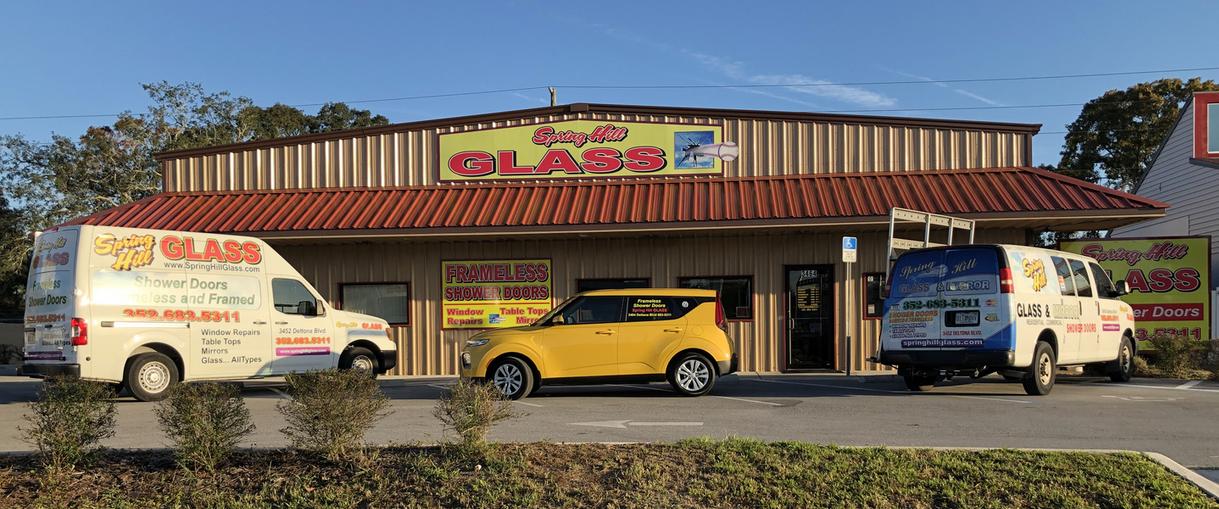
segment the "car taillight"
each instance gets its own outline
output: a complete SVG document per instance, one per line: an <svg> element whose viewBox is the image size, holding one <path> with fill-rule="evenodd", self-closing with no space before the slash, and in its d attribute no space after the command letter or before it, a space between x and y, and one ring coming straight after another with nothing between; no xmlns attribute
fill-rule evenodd
<svg viewBox="0 0 1219 509"><path fill-rule="evenodd" d="M81 318L72 318L70 323L71 329L71 345L76 346L88 345L88 329L86 321Z"/></svg>
<svg viewBox="0 0 1219 509"><path fill-rule="evenodd" d="M717 297L715 304L715 319L717 327L727 332L727 324L725 312L721 302Z"/></svg>
<svg viewBox="0 0 1219 509"><path fill-rule="evenodd" d="M1000 293L1009 294L1014 292L1014 284L1011 269L1006 267L999 269L999 289Z"/></svg>

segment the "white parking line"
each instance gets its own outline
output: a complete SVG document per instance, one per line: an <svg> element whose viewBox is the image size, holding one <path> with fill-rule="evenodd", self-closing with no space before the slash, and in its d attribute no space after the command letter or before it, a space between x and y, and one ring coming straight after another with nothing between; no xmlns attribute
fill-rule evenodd
<svg viewBox="0 0 1219 509"><path fill-rule="evenodd" d="M1113 388L1142 388L1149 389L1172 390L1182 390L1196 392L1219 393L1219 390L1204 388L1197 388L1191 385L1187 387L1185 386L1189 383L1173 386L1159 386L1136 384L1126 384L1116 383L1107 386Z"/></svg>
<svg viewBox="0 0 1219 509"><path fill-rule="evenodd" d="M1201 384L1201 380L1191 380L1181 384L1181 385L1177 386L1178 389L1188 389Z"/></svg>
<svg viewBox="0 0 1219 509"><path fill-rule="evenodd" d="M535 403L518 400L515 400L514 403L518 403L519 404L533 407L542 408L545 406L540 404Z"/></svg>
<svg viewBox="0 0 1219 509"><path fill-rule="evenodd" d="M279 389L275 388L268 388L268 389L276 394L282 399L291 399L286 393Z"/></svg>
<svg viewBox="0 0 1219 509"><path fill-rule="evenodd" d="M725 399L771 406L784 406L780 403L772 402L720 395L707 395L710 397ZM638 388L668 393L672 393L674 391L643 385L634 385L608 384L611 386L629 388Z"/></svg>

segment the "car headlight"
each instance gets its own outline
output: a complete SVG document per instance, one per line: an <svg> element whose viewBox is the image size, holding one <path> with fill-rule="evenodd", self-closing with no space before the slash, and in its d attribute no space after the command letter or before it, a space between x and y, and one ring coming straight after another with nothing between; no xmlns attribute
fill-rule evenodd
<svg viewBox="0 0 1219 509"><path fill-rule="evenodd" d="M466 345L468 347L479 347L484 345L488 343L490 339L484 338L475 338L473 339L467 340Z"/></svg>

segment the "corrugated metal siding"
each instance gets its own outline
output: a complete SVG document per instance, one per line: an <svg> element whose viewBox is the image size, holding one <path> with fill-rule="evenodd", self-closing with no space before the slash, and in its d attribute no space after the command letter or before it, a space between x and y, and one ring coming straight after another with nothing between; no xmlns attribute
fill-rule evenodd
<svg viewBox="0 0 1219 509"><path fill-rule="evenodd" d="M276 249L330 301L335 302L340 283L367 282L409 282L411 293L410 326L394 328L393 336L399 344L399 375L445 375L457 373L457 353L472 331L442 331L440 317L441 267L442 260L513 258L551 258L556 300L573 295L577 278L647 277L654 286L675 286L680 276L754 276L754 321L730 323L730 332L741 358L743 371L780 371L785 361L785 324L784 265L831 264L838 282L835 287L836 338L844 337L845 302L855 303L851 312L857 324L852 356L854 370L876 369L863 360L875 353L879 321L862 319L858 303L863 272L884 271L885 231L859 233L861 250L854 272L854 293L848 298L842 280L845 274L840 259L840 234L793 232L782 234L622 237L599 238L434 242L385 242L350 244L275 245ZM977 241L1023 243L1026 235L1021 229L980 231ZM845 348L838 339L839 367L845 367Z"/></svg>
<svg viewBox="0 0 1219 509"><path fill-rule="evenodd" d="M166 160L162 162L166 191L200 191L342 187L414 186L436 184L438 133L580 119L724 125L726 139L739 141L742 158L724 164L725 176L771 176L801 174L1004 167L1028 165L1027 155L1031 136L1027 133L968 129L882 125L842 122L825 122L588 112L547 115L503 121L474 123L447 128L418 129L351 137Z"/></svg>
<svg viewBox="0 0 1219 509"><path fill-rule="evenodd" d="M1194 147L1194 101L1188 101L1180 119L1137 191L1142 196L1168 203L1169 207L1162 218L1153 219L1114 229L1113 237L1122 237L1181 235L1208 235L1212 237L1211 250L1212 273L1219 274L1219 208L1214 196L1219 188L1219 170L1190 162Z"/></svg>
<svg viewBox="0 0 1219 509"><path fill-rule="evenodd" d="M229 232L283 232L329 230L383 230L491 227L578 226L616 226L636 228L663 223L740 222L886 216L893 206L946 214L1021 213L1036 215L1054 212L1155 209L1163 204L1033 168L1005 168L984 170L834 174L728 179L643 180L570 183L529 182L515 185L439 186L421 188L308 190L265 192L162 194L73 222L177 230ZM1021 190L1013 193L995 193L995 189Z"/></svg>

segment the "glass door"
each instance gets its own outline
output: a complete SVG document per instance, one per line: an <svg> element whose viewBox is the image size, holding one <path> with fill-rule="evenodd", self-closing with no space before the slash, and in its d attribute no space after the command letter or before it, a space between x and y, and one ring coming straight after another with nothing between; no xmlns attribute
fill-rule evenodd
<svg viewBox="0 0 1219 509"><path fill-rule="evenodd" d="M787 369L834 369L835 333L833 317L833 267L829 265L785 266L787 322Z"/></svg>

